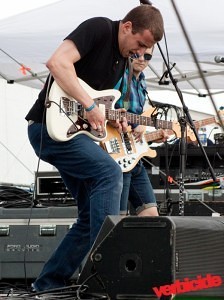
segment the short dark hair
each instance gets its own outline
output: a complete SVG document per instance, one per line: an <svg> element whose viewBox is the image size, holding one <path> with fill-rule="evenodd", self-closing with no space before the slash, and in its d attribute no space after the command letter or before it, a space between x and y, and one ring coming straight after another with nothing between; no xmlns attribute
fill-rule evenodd
<svg viewBox="0 0 224 300"><path fill-rule="evenodd" d="M163 18L160 12L156 7L149 5L145 4L147 5L141 5L134 8L123 18L122 23L124 23L130 21L132 24L133 30L133 34L137 33L141 33L143 31L148 29L152 34L154 38L155 42L157 42L161 40L163 36L164 31L164 27Z"/></svg>

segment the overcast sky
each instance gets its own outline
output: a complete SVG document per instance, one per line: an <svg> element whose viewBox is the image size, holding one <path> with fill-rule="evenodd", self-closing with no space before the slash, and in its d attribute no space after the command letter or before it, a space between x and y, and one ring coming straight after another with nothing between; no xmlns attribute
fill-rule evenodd
<svg viewBox="0 0 224 300"><path fill-rule="evenodd" d="M0 0L1 7L0 14L0 20L20 13L34 9L38 7L45 6L52 3L60 1L58 0L9 0L11 1Z"/></svg>

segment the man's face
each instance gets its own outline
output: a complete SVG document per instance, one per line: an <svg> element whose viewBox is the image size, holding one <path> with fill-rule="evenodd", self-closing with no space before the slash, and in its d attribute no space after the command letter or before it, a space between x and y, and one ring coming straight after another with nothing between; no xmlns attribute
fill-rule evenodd
<svg viewBox="0 0 224 300"><path fill-rule="evenodd" d="M119 39L119 46L120 52L123 57L128 57L133 55L134 54L138 54L139 56L143 55L148 48L152 48L152 47L155 43L152 33L148 30L144 30L143 32L139 33L133 33L132 30L132 24L131 22L121 23L121 28L118 39Z"/></svg>
<svg viewBox="0 0 224 300"><path fill-rule="evenodd" d="M147 48L144 54L138 57L139 58L134 58L132 61L133 70L137 72L141 72L147 67L152 56L153 48Z"/></svg>

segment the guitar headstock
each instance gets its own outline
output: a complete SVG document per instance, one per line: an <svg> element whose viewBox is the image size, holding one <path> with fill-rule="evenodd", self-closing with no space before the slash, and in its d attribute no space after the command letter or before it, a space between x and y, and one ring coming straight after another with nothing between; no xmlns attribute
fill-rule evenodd
<svg viewBox="0 0 224 300"><path fill-rule="evenodd" d="M176 122L172 122L172 130L178 139L179 138L181 137L181 128L179 122L175 121Z"/></svg>
<svg viewBox="0 0 224 300"><path fill-rule="evenodd" d="M196 141L196 137L193 131L190 127L191 126L187 125L186 130L186 136L187 140L192 142ZM179 122L173 122L172 129L174 132L177 138L181 138L181 128Z"/></svg>

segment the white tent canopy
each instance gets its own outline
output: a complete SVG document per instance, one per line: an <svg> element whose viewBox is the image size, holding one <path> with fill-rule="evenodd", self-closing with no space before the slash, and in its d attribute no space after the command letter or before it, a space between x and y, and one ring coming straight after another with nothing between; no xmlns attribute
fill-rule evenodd
<svg viewBox="0 0 224 300"><path fill-rule="evenodd" d="M42 87L48 73L45 63L50 56L66 35L72 31L79 23L90 17L99 16L106 16L116 20L122 19L128 11L140 3L136 0L88 0L84 1L62 0L53 4L0 21L0 78L0 94L1 104L0 125L1 129L0 146L0 163L1 167L0 182L33 183L37 163L37 159L28 141L27 134L27 125L24 117L36 98L40 88ZM220 0L175 0L176 4L180 13L195 52L204 74L209 75L206 79L215 96L218 107L224 104L222 100L224 87L224 64L218 64L213 61L215 56L224 54L223 38L224 32L224 23L223 12L224 2ZM198 97L199 92L203 95L207 93L201 80L189 49L182 32L170 0L156 0L152 3L159 8L164 16L165 28L170 62L177 64L172 71L178 82L179 88L183 91L197 95L185 94L186 103L191 111L193 120L205 118L214 113L209 97ZM150 99L157 101L167 102L181 106L176 93L168 91L173 90L172 85L158 85L158 79L164 73L161 55L156 48L154 56L146 73L148 82ZM41 170L52 170L51 166L42 162ZM160 44L166 58L167 56L164 40ZM192 81L196 89L187 83L186 79Z"/></svg>
<svg viewBox="0 0 224 300"><path fill-rule="evenodd" d="M140 3L136 0L88 0L84 1L62 0L53 4L8 18L0 22L0 36L1 40L0 63L0 75L11 82L15 81L20 82L33 87L41 88L46 77L47 71L45 66L45 62L67 34L73 30L79 23L90 17L99 16L106 16L116 20L122 19L128 11ZM174 3L178 10L198 59L202 63L201 67L206 75L213 73L213 77L209 77L211 88L223 88L223 83L224 65L215 63L213 57L224 54L223 44L224 22L222 6L224 6L223 1L219 0L207 1L209 0L176 0ZM176 68L180 69L184 74L178 76L179 80L186 82L186 78L196 77L196 87L200 88L204 86L198 79L198 71L196 67L174 10L173 3L169 0L156 0L152 3L160 9L164 17L166 38L167 42L170 62L176 63L176 67L173 70L175 75ZM158 50L156 50L153 58L152 65L157 71L158 75L162 76L162 57ZM158 88L158 78L153 74L151 82L154 83L153 87ZM161 46L163 52L166 58L167 56L166 50L163 39ZM183 87L192 88L190 85L182 85ZM30 69L27 72L21 65ZM217 77L215 72L219 72ZM26 75L22 74L23 70Z"/></svg>

